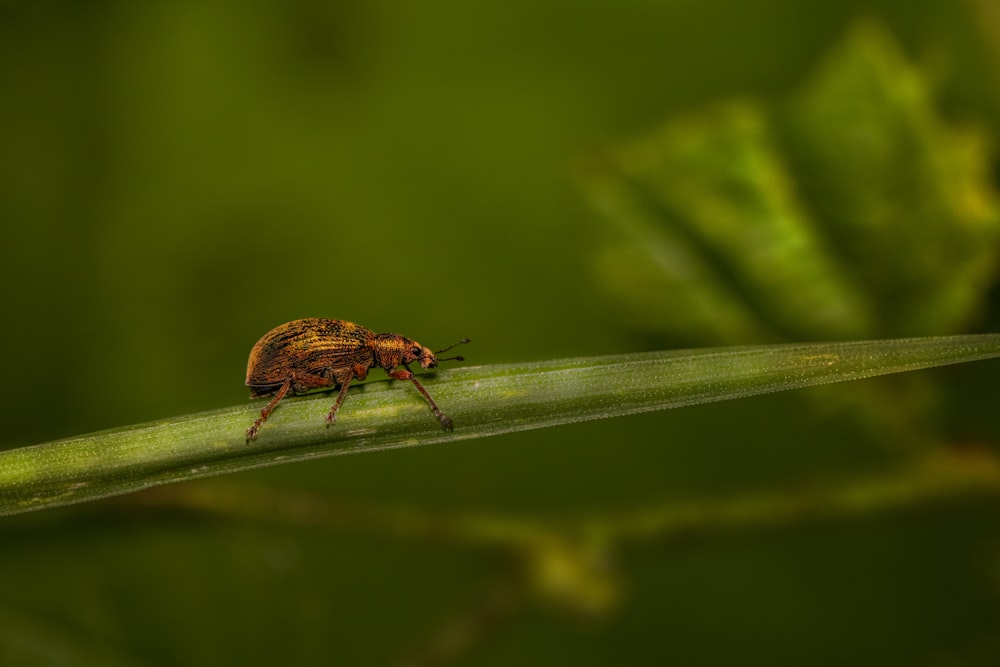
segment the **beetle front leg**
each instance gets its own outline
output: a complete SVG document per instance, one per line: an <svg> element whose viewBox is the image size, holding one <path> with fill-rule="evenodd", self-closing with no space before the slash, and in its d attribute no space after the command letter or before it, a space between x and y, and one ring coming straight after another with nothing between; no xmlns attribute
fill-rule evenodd
<svg viewBox="0 0 1000 667"><path fill-rule="evenodd" d="M445 431L452 431L454 427L453 420L443 413L423 386L421 385L412 372L408 370L398 370L386 371L390 378L400 380L410 380L426 399L433 413L439 420L442 426Z"/></svg>

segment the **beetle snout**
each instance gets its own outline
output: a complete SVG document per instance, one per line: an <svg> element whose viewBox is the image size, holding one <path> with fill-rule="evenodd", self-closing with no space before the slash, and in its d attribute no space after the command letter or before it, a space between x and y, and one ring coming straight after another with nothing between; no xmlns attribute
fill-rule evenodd
<svg viewBox="0 0 1000 667"><path fill-rule="evenodd" d="M437 366L438 361L434 353L428 348L413 341L409 341L402 355L402 359L403 363L418 363L424 369L429 369Z"/></svg>
<svg viewBox="0 0 1000 667"><path fill-rule="evenodd" d="M438 363L437 359L433 352L424 346L420 351L419 360L420 366L424 369L428 369L436 367Z"/></svg>

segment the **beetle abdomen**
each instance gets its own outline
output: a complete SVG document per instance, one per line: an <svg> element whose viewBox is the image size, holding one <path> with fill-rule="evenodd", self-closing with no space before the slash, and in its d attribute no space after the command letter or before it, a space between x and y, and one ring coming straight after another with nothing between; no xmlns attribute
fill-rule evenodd
<svg viewBox="0 0 1000 667"><path fill-rule="evenodd" d="M271 330L254 345L248 361L246 384L254 389L254 395L265 395L274 391L295 372L322 376L326 377L331 369L349 367L360 364L370 368L373 359L370 341L374 335L370 330L350 322L320 318L308 318L287 323Z"/></svg>

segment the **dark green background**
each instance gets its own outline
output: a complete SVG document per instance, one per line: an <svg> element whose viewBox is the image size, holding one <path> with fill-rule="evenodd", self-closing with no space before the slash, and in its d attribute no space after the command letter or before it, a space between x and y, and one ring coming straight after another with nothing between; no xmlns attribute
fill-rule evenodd
<svg viewBox="0 0 1000 667"><path fill-rule="evenodd" d="M0 282L3 288L1 444L6 447L243 402L246 354L270 327L297 317L334 317L405 334L435 349L467 335L469 363L485 364L671 347L677 341L634 328L594 275L593 263L608 232L583 193L576 166L595 152L649 131L668 117L736 96L776 99L794 90L859 18L880 20L911 59L939 76L939 101L945 117L978 122L1000 135L998 45L986 0L910 2L676 1L465 3L265 1L73 2L0 0ZM409 654L508 569L503 553L222 518L115 510L95 504L0 522L0 655L13 665L384 664ZM631 548L615 555L623 590L620 606L591 618L531 602L485 632L461 662L475 665L848 664L988 665L1000 658L1000 540L994 503L971 503L846 521L832 520ZM541 515L635 507L647 503L798 486L878 471L901 457L847 405L826 406L802 392L454 444L324 460L231 476L233 482L306 490L350 501ZM995 363L926 373L945 395L928 419L961 440L997 442ZM967 324L967 332L997 329L996 298Z"/></svg>

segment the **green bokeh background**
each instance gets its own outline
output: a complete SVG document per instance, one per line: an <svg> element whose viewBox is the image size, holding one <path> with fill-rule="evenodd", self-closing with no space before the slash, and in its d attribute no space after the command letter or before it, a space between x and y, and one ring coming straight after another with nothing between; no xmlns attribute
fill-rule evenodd
<svg viewBox="0 0 1000 667"><path fill-rule="evenodd" d="M906 2L688 1L431 3L201 0L94 3L0 0L0 281L3 285L1 444L6 447L243 402L246 352L268 328L297 317L335 317L406 334L436 349L468 335L470 363L485 364L702 344L638 326L601 282L594 263L611 233L584 193L578 166L605 149L644 134L665 120L736 96L779 99L797 88L859 19L877 19L909 57L935 75L941 114L1000 134L998 19L987 0ZM0 656L13 665L387 664L413 654L509 570L505 553L231 518L132 510L96 504L0 521ZM632 548L614 555L621 596L616 607L589 615L532 601L483 630L458 665L855 664L988 665L1000 658L1000 538L994 501L838 521L832 520ZM882 470L904 457L864 411L813 390L475 441L316 461L230 476L233 483L310 492L356 503L548 516L799 486ZM926 373L941 395L914 421L975 443L998 443L996 363ZM997 330L1000 308L995 294L963 325L966 331Z"/></svg>

